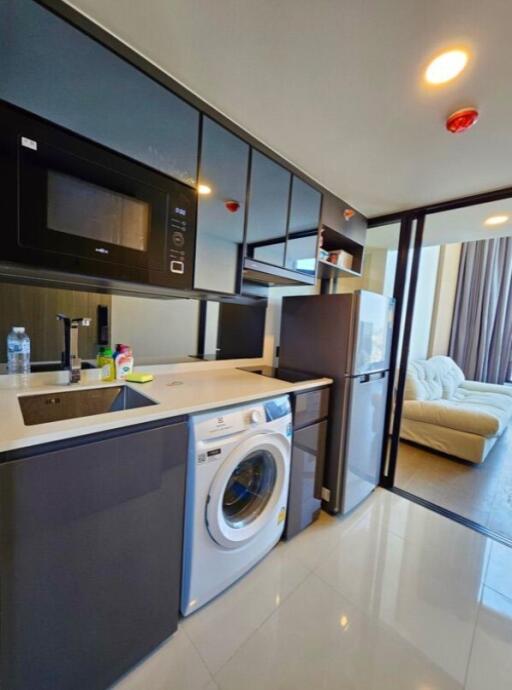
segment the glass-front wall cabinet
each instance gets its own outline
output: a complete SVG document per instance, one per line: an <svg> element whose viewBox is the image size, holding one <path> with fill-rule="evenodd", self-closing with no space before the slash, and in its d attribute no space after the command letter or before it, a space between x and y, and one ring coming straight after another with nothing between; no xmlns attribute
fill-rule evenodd
<svg viewBox="0 0 512 690"><path fill-rule="evenodd" d="M277 266L284 266L291 173L258 151L253 150L252 156L250 182L248 219L247 226L247 253L249 257Z"/></svg>
<svg viewBox="0 0 512 690"><path fill-rule="evenodd" d="M317 253L318 232L321 204L321 193L296 176L293 176L286 256L286 267L293 270L313 275L315 274Z"/></svg>
<svg viewBox="0 0 512 690"><path fill-rule="evenodd" d="M315 271L318 223L321 194L288 170L229 131L104 46L36 2L7 0L0 3L0 56L2 67L0 98L78 133L198 189L199 193L196 260L194 285L196 289L235 295L239 288L242 254L245 239L246 256L258 261L311 276ZM48 182L54 190L70 181L54 177ZM132 204L131 211L141 211Z"/></svg>
<svg viewBox="0 0 512 690"><path fill-rule="evenodd" d="M0 4L0 98L45 118L152 167L189 185L196 184L199 119L199 111L97 42L35 2L4 0Z"/></svg>
<svg viewBox="0 0 512 690"><path fill-rule="evenodd" d="M236 289L239 263L239 251L243 241L247 178L249 154L249 145L206 116L203 120L199 183L196 258L194 287L198 289L212 290L224 293L234 293Z"/></svg>

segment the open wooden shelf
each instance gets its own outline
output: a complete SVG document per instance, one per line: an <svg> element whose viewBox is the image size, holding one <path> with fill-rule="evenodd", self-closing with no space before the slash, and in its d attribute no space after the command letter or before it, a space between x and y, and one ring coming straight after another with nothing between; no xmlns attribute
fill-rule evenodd
<svg viewBox="0 0 512 690"><path fill-rule="evenodd" d="M348 269L331 263L323 259L318 258L318 276L322 278L341 277L361 277L364 248L364 246L335 230L324 225L321 230L322 243L320 248L329 252L342 250L353 256L352 268Z"/></svg>
<svg viewBox="0 0 512 690"><path fill-rule="evenodd" d="M322 279L339 278L361 277L361 274L357 272L334 264L325 260L318 258L318 267L317 276Z"/></svg>

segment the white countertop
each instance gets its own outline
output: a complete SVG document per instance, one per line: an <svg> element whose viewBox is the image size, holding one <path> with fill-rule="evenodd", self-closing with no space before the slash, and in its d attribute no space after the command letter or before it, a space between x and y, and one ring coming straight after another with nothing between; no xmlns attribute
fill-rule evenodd
<svg viewBox="0 0 512 690"><path fill-rule="evenodd" d="M70 386L61 384L33 386L23 389L0 388L0 453L7 451L146 422L230 406L283 394L311 389L332 383L331 379L323 378L304 382L290 383L231 368L218 369L203 369L199 371L163 373L157 374L152 382L143 384L125 384L151 398L157 405L30 426L24 424L18 400L21 395L28 395L63 392L71 390L117 385L121 383L87 382Z"/></svg>

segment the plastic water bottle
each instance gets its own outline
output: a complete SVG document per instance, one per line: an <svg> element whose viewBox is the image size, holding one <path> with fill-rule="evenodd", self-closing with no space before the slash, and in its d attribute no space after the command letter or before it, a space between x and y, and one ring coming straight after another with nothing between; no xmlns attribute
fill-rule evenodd
<svg viewBox="0 0 512 690"><path fill-rule="evenodd" d="M26 332L24 327L15 326L8 335L7 340L7 370L8 374L19 375L21 384L28 382L28 374L30 374L30 339Z"/></svg>

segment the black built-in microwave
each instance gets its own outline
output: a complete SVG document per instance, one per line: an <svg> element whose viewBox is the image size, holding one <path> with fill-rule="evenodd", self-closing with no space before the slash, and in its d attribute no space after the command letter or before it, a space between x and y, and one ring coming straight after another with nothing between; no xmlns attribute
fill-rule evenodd
<svg viewBox="0 0 512 690"><path fill-rule="evenodd" d="M2 182L0 200L1 224L0 261L118 281L185 290L193 288L197 191L169 177L71 132L0 101L0 171Z"/></svg>

